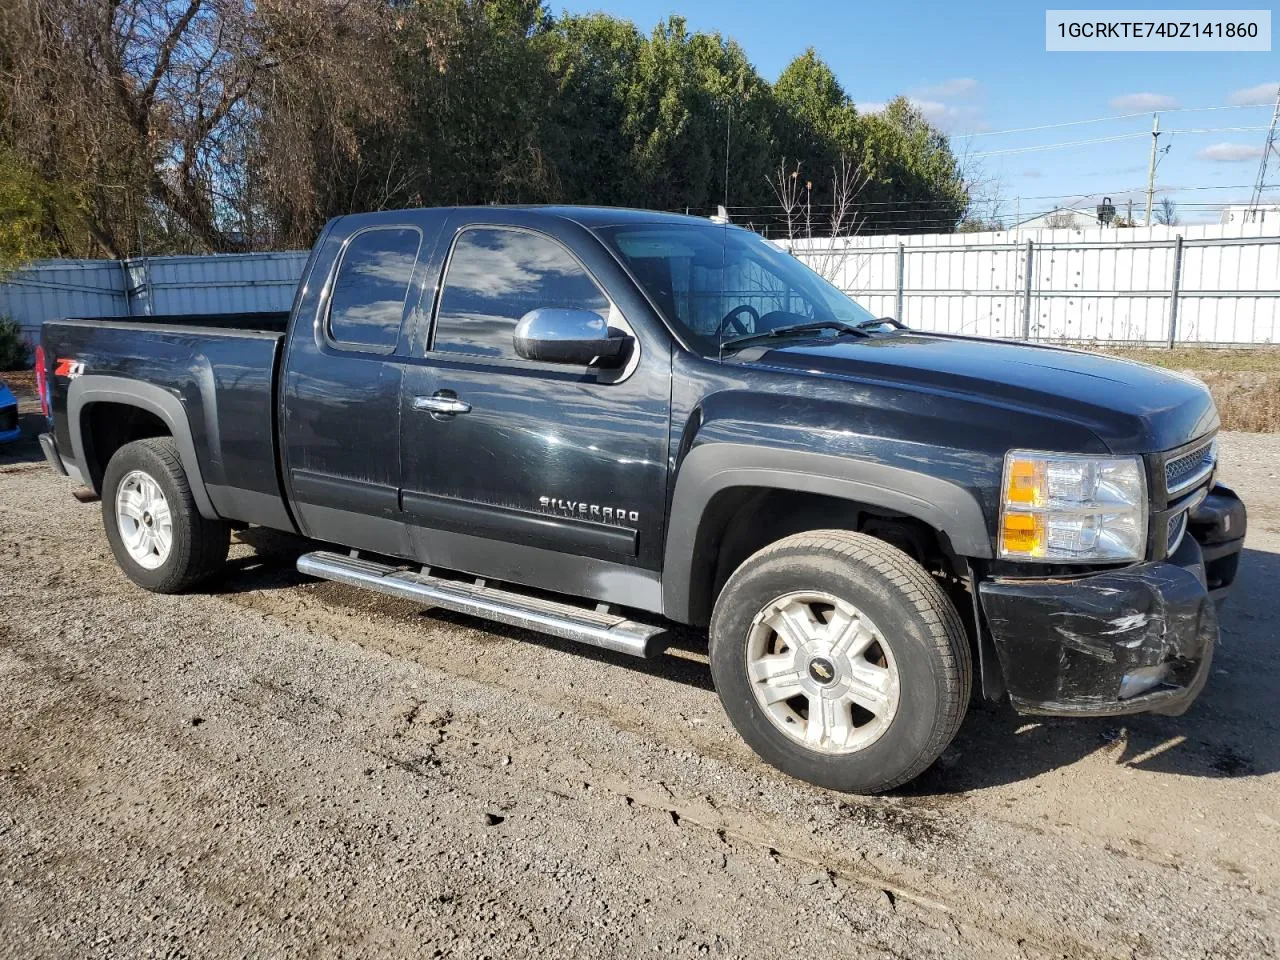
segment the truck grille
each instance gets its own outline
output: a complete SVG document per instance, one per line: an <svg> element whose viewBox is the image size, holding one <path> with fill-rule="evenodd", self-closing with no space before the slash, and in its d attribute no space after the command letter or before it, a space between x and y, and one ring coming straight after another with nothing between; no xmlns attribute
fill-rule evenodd
<svg viewBox="0 0 1280 960"><path fill-rule="evenodd" d="M0 409L0 432L7 432L15 429L18 425L18 410L16 405Z"/></svg>
<svg viewBox="0 0 1280 960"><path fill-rule="evenodd" d="M1167 462L1165 466L1166 491L1172 496L1192 487L1210 471L1214 464L1216 453L1215 444L1211 441L1207 441L1200 446Z"/></svg>

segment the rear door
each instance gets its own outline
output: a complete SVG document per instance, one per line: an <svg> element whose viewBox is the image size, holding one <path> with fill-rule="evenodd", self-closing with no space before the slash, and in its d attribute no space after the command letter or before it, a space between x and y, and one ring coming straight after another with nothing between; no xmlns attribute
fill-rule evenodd
<svg viewBox="0 0 1280 960"><path fill-rule="evenodd" d="M424 271L444 217L416 212L411 216L390 214L340 221L322 240L314 271L300 297L287 351L281 390L280 410L285 480L298 523L306 535L355 547L400 555L412 555L399 511L400 476L399 425L401 385L414 317L420 308L425 280Z"/></svg>
<svg viewBox="0 0 1280 960"><path fill-rule="evenodd" d="M657 582L666 497L670 396L670 337L617 263L585 229L567 221L509 211L463 211L450 223L441 281L430 324L414 347L415 363L406 373L401 425L402 505L415 551L423 561L498 579L642 607L658 607ZM539 307L568 307L593 311L637 338L638 351L622 371L528 361L515 354L512 334L520 317ZM457 400L457 414L418 409L421 398Z"/></svg>

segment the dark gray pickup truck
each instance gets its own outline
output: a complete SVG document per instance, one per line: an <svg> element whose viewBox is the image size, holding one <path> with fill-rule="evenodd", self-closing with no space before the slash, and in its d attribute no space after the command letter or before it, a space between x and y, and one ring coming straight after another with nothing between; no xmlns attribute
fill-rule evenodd
<svg viewBox="0 0 1280 960"><path fill-rule="evenodd" d="M1202 384L1143 365L1064 349L917 332L871 315L783 251L747 231L696 219L637 211L556 207L409 210L337 218L318 239L288 315L63 320L46 323L36 366L51 431L40 439L51 465L101 495L107 538L123 571L145 589L178 592L221 569L235 525L263 524L337 546L301 556L301 571L639 656L660 654L672 622L708 628L711 674L731 721L761 757L794 776L842 791L894 788L927 769L958 731L974 686L1032 714L1091 715L1184 711L1204 684L1218 632L1214 602L1232 585L1245 533L1245 508L1215 480L1217 411Z"/></svg>

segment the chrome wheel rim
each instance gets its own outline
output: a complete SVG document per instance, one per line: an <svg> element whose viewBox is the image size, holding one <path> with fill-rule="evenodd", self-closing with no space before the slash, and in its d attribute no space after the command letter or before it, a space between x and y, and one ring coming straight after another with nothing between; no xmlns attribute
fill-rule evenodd
<svg viewBox="0 0 1280 960"><path fill-rule="evenodd" d="M115 504L117 525L123 545L131 558L145 569L156 569L167 561L172 545L172 520L170 508L160 486L153 477L140 470L133 470L125 476L117 489Z"/></svg>
<svg viewBox="0 0 1280 960"><path fill-rule="evenodd" d="M878 740L892 723L900 705L900 678L891 648L880 629L857 607L828 593L815 591L791 593L769 603L753 619L747 638L747 665L750 684L757 702L774 726L792 740L815 752L843 755L865 749Z"/></svg>

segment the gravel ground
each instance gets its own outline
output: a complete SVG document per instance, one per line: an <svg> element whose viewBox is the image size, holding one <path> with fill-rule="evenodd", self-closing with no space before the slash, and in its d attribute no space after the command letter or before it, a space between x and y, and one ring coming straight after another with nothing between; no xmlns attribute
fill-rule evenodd
<svg viewBox="0 0 1280 960"><path fill-rule="evenodd" d="M787 779L754 758L720 712L696 638L650 664L306 579L291 569L302 542L253 530L237 538L232 573L202 594L161 598L134 588L112 564L96 505L79 503L28 442L0 455L0 957L553 956L1146 957L1272 957L1280 939L1280 690L1274 586L1280 573L1280 435L1223 435L1225 473L1251 505L1251 536L1238 591L1224 612L1223 639L1210 686L1188 716L1032 722L1001 706L976 705L944 758L908 791L877 799L840 796Z"/></svg>

